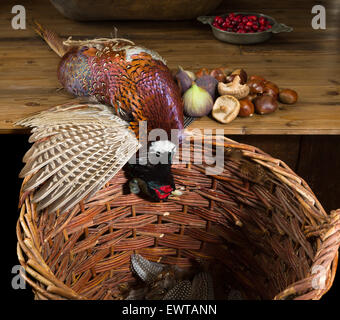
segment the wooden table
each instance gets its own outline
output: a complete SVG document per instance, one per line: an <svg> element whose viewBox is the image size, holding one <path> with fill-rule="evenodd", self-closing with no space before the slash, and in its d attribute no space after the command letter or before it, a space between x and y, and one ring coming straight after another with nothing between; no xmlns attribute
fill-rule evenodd
<svg viewBox="0 0 340 320"><path fill-rule="evenodd" d="M340 62L339 25L337 25L337 13L340 9L340 1L332 0L322 1L327 10L327 30L314 30L311 25L313 1L231 0L225 1L215 13L221 13L239 10L261 11L294 28L294 32L275 35L270 41L259 45L239 46L223 43L213 37L209 26L193 21L170 22L126 21L91 22L77 22L66 19L47 1L36 0L27 2L25 6L27 13L27 20L36 19L43 24L54 29L65 38L71 35L76 39L110 36L116 26L118 30L118 35L132 40L137 43L156 50L167 59L170 68L175 68L180 65L187 69L196 70L202 67L212 68L223 66L232 69L242 67L250 74L258 74L276 83L281 87L290 87L298 91L300 98L296 106L281 106L279 110L273 114L262 116L256 115L250 118L239 118L227 125L220 124L204 116L192 124L191 128L223 129L226 135L237 135L233 139L257 145L274 156L281 158L308 180L312 186L316 186L325 179L325 185L331 183L331 187L336 188L336 180L333 184L324 177L323 168L311 168L310 163L322 161L323 157L327 158L335 153L334 160L338 160L339 150L340 118ZM22 30L11 29L11 15L12 2L7 3L0 12L0 134L25 133L29 132L13 125L15 121L36 112L70 100L72 96L61 90L56 75L56 67L60 58L29 28ZM253 135L265 135L260 138ZM340 169L337 165L332 169Z"/></svg>

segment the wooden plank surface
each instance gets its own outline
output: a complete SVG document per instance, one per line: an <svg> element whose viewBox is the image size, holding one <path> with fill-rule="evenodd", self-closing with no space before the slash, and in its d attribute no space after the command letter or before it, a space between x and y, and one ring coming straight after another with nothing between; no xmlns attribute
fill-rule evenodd
<svg viewBox="0 0 340 320"><path fill-rule="evenodd" d="M275 17L278 21L294 27L294 32L275 35L271 40L265 43L251 46L239 46L223 43L213 38L210 28L196 21L161 22L134 21L78 22L65 19L48 1L32 0L25 4L28 20L33 18L54 29L65 38L71 35L75 38L109 37L115 25L118 29L118 36L129 38L137 43L151 48L159 52L168 62L170 68L175 68L180 65L187 69L196 70L202 67L212 68L223 66L231 69L243 67L251 74L260 74L281 86L295 88L301 97L296 106L281 106L279 110L273 114L243 119L239 118L227 125L222 125L206 117L198 120L192 124L191 128L223 129L225 134L304 134L340 134L340 47L339 43L340 37L337 13L340 9L340 1L326 0L322 2L327 9L327 30L313 30L311 26L311 9L315 2L306 0L296 1L289 0L285 1L260 0L256 1L236 0L226 0L215 13L221 13L239 10L260 11ZM14 121L57 104L69 101L74 98L64 91L58 90L60 86L56 76L56 70L59 59L29 28L25 30L12 30L11 25L11 13L12 1L2 1L0 13L0 133L17 133L28 132L13 126Z"/></svg>

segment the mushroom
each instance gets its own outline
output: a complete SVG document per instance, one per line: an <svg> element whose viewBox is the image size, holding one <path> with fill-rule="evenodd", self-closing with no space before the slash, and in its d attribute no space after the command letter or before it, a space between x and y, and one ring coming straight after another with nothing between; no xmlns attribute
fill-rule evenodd
<svg viewBox="0 0 340 320"><path fill-rule="evenodd" d="M227 75L226 82L228 83L233 81L236 76L239 76L241 80L240 82L241 84L245 84L247 82L247 78L248 78L247 74L244 69L235 69L228 77Z"/></svg>
<svg viewBox="0 0 340 320"><path fill-rule="evenodd" d="M236 98L237 99L242 99L246 97L249 93L250 90L247 84L241 84L241 80L240 76L235 76L235 77L232 82L228 83L224 83L220 82L218 85L218 91L221 96L226 95L230 95Z"/></svg>
<svg viewBox="0 0 340 320"><path fill-rule="evenodd" d="M219 97L218 97L215 102L212 111L212 116L218 121L222 123L228 123L235 119L237 116L239 112L240 108L240 103L235 97L228 95L224 95Z"/></svg>

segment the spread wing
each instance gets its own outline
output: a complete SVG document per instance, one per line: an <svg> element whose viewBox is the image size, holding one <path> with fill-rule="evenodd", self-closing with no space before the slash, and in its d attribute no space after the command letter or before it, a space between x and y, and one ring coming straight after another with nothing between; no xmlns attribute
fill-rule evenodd
<svg viewBox="0 0 340 320"><path fill-rule="evenodd" d="M100 104L78 104L74 105L61 105L20 121L16 124L33 128L29 141L34 143L22 159L26 163L20 174L20 177L30 176L28 182L24 185L23 192L30 192L37 189L34 195L33 201L38 203L37 211L48 207L49 211L52 212L58 209L62 212L66 211L86 197L95 193L120 170L140 147L138 140L132 131L128 128L129 124L114 115L111 108Z"/></svg>

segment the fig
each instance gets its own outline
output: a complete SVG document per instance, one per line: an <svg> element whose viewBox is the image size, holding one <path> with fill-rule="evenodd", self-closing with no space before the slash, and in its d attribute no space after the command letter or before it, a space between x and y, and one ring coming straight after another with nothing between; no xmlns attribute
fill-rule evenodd
<svg viewBox="0 0 340 320"><path fill-rule="evenodd" d="M183 68L179 67L178 71L175 76L175 78L180 89L182 96L184 92L186 92L191 86L193 81L188 74Z"/></svg>
<svg viewBox="0 0 340 320"><path fill-rule="evenodd" d="M184 108L184 112L189 116L195 117L199 117L207 115L211 112L213 105L213 99L208 91L200 87L195 83L183 94Z"/></svg>
<svg viewBox="0 0 340 320"><path fill-rule="evenodd" d="M216 95L218 82L213 76L207 75L205 75L197 79L196 80L196 84L200 87L208 91L214 101L216 97Z"/></svg>

